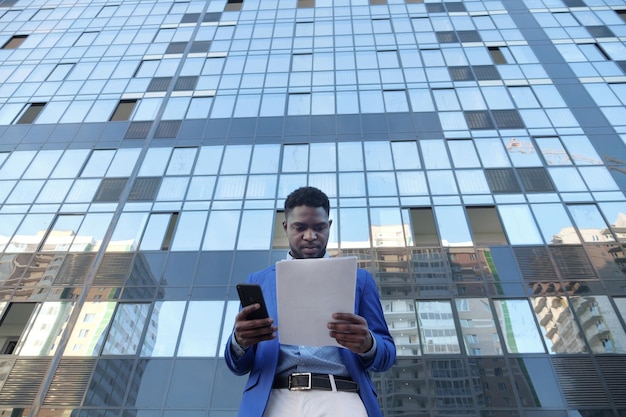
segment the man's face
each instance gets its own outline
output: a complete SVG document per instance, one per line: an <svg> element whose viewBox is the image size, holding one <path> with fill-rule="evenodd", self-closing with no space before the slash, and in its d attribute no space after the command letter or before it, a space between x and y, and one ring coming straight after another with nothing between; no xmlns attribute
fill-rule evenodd
<svg viewBox="0 0 626 417"><path fill-rule="evenodd" d="M293 257L298 259L307 258L318 258L323 257L325 253L330 231L331 222L323 207L311 207L302 205L292 209L283 224L290 246L290 252Z"/></svg>

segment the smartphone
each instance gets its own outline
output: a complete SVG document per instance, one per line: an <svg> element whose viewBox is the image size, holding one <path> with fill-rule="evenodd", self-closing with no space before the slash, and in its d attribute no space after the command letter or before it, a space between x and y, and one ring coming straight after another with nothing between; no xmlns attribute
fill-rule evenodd
<svg viewBox="0 0 626 417"><path fill-rule="evenodd" d="M243 307L256 303L260 304L260 308L254 311L247 316L247 320L252 320L261 319L269 317L263 295L260 285L254 284L239 284L236 286L241 303Z"/></svg>

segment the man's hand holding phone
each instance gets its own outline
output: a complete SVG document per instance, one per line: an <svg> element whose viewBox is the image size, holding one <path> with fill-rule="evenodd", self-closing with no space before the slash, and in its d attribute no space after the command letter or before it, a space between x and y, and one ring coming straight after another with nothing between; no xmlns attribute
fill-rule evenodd
<svg viewBox="0 0 626 417"><path fill-rule="evenodd" d="M277 327L273 325L274 321L268 315L261 290L258 285L245 284L241 284L237 286L238 293L243 307L236 317L234 334L235 340L239 345L245 348L252 346L262 341L275 339L276 335Z"/></svg>

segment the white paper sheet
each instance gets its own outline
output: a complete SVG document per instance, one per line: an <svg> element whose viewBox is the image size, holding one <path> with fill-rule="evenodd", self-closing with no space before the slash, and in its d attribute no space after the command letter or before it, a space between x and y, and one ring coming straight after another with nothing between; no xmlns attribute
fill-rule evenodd
<svg viewBox="0 0 626 417"><path fill-rule="evenodd" d="M328 323L333 321L332 313L354 313L357 261L357 257L302 259L281 261L276 264L278 323L278 334L280 343L294 345L321 346L340 346L329 334Z"/></svg>

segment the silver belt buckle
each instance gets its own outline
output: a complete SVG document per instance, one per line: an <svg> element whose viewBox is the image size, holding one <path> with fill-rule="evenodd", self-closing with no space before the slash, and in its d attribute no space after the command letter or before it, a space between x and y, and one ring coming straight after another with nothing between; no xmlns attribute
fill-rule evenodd
<svg viewBox="0 0 626 417"><path fill-rule="evenodd" d="M288 376L288 389L291 391L298 391L311 390L312 388L311 382L312 376L310 372L306 372L308 373L294 373ZM305 386L293 386L292 388L292 377L307 377L308 379L308 384Z"/></svg>

